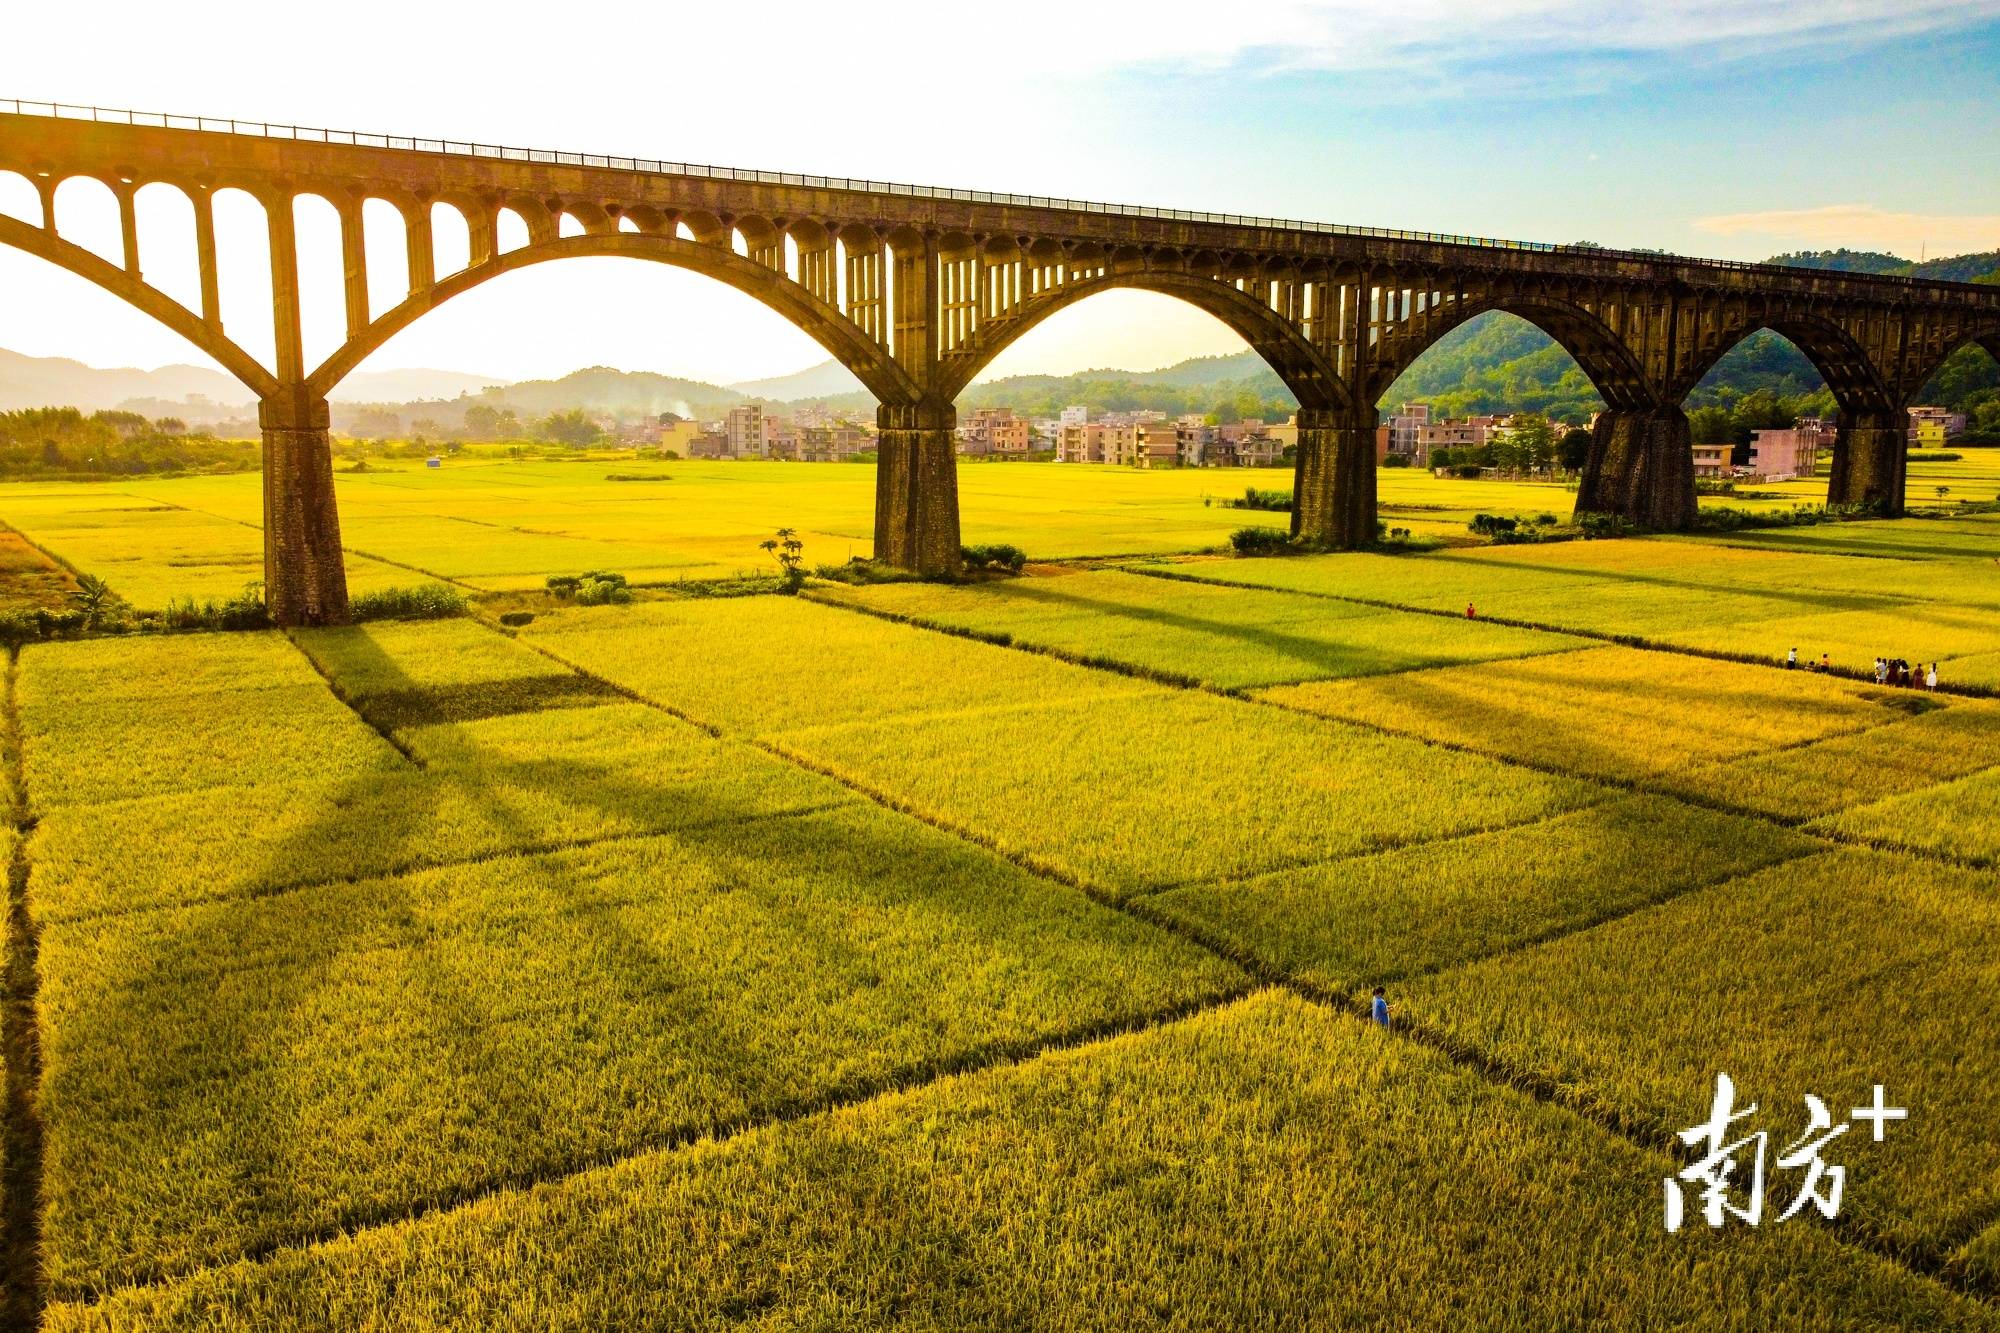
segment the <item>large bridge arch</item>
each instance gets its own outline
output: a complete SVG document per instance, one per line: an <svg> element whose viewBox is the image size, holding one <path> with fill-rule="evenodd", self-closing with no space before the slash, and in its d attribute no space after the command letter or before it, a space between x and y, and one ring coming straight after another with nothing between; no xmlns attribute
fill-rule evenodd
<svg viewBox="0 0 2000 1333"><path fill-rule="evenodd" d="M1347 410L1356 405L1327 357L1267 303L1231 282L1190 273L1147 269L1108 272L1100 276L1066 283L1028 298L1010 313L981 327L969 340L941 358L943 366L936 392L943 400L952 401L1007 348L1053 316L1096 296L1119 290L1145 291L1181 300L1210 315L1235 332L1279 377L1304 409Z"/></svg>
<svg viewBox="0 0 2000 1333"><path fill-rule="evenodd" d="M1839 407L1827 501L1833 505L1870 506L1892 516L1902 514L1905 502L1907 421L1902 394L1893 386L1885 370L1852 332L1824 315L1787 308L1784 303L1751 303L1738 319L1722 324L1669 388L1684 397L1732 350L1758 332L1768 330L1786 339L1812 364Z"/></svg>
<svg viewBox="0 0 2000 1333"><path fill-rule="evenodd" d="M306 388L321 398L392 337L438 306L503 274L562 259L592 257L623 257L663 263L712 277L764 304L815 339L884 402L915 402L921 395L917 385L880 345L869 339L840 314L779 274L730 251L673 236L611 231L545 240L506 251L409 294L403 301L374 319L306 377Z"/></svg>
<svg viewBox="0 0 2000 1333"><path fill-rule="evenodd" d="M1882 372L1854 336L1832 320L1815 315L1773 310L1758 312L1721 326L1687 368L1668 385L1668 394L1677 402L1685 398L1727 354L1757 333L1768 330L1786 339L1812 364L1844 412L1884 412L1901 406Z"/></svg>
<svg viewBox="0 0 2000 1333"><path fill-rule="evenodd" d="M1454 302L1445 315L1424 322L1420 331L1389 338L1370 375L1371 401L1378 401L1402 374L1450 333L1481 316L1500 312L1521 319L1555 341L1575 362L1612 410L1641 410L1658 405L1638 357L1602 320L1584 307L1553 296L1505 294Z"/></svg>

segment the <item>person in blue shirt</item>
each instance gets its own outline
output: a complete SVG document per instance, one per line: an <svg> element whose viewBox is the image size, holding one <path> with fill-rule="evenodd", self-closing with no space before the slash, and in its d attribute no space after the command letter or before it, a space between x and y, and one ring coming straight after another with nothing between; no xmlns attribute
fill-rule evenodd
<svg viewBox="0 0 2000 1333"><path fill-rule="evenodd" d="M1385 987L1377 986L1373 991L1371 1014L1374 1023L1386 1029L1390 1026L1389 1007L1385 997Z"/></svg>

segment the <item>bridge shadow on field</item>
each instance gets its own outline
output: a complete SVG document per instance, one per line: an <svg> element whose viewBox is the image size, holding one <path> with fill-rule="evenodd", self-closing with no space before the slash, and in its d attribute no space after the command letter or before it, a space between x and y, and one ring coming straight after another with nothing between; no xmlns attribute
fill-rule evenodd
<svg viewBox="0 0 2000 1333"><path fill-rule="evenodd" d="M1066 580L1021 579L982 585L981 594L1017 602L1175 630L1207 639L1236 643L1264 652L1282 655L1307 667L1354 666L1341 674L1362 675L1377 674L1426 664L1406 653L1393 653L1340 640L1337 627L1348 620L1364 624L1400 614L1392 610L1355 606L1356 614L1325 619L1329 633L1325 638L1300 635L1251 624L1236 623L1158 607L1139 606L1102 597L1085 596L1062 588ZM1245 587L1236 597L1281 597L1285 594ZM1171 587L1201 588L1211 585L1167 584Z"/></svg>
<svg viewBox="0 0 2000 1333"><path fill-rule="evenodd" d="M692 765L655 757L659 779L614 761L504 751L460 734L449 765L412 762L395 835L421 843L427 828L475 820L525 836L433 868L373 879L329 864L319 883L297 884L294 868L352 840L348 821L376 795L370 778L318 790L319 813L273 842L237 841L272 879L248 897L126 910L67 927L117 939L125 969L66 981L57 1044L67 1055L50 1093L49 1235L66 1237L51 1275L57 1299L79 1299L458 1203L496 1188L563 1176L616 1157L795 1115L1021 1052L1084 1030L1134 1021L1159 1007L1157 996L1122 995L1114 977L1082 1006L1009 993L1048 940L1034 925L1008 926L993 876L968 872L964 846L781 761L648 708L648 728ZM363 664L408 718L427 690L381 653ZM579 829L570 846L545 851L543 801L603 826ZM610 703L536 713L556 729L637 704ZM415 868L427 860L420 844L376 858ZM942 965L929 951L973 942L977 955Z"/></svg>

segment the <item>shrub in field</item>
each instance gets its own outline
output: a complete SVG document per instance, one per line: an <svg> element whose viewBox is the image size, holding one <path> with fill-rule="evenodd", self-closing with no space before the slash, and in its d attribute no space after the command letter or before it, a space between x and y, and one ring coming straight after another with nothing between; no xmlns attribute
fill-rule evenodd
<svg viewBox="0 0 2000 1333"><path fill-rule="evenodd" d="M1225 502L1230 508L1283 512L1290 512L1293 507L1293 494L1290 490L1262 489L1247 486L1243 497Z"/></svg>
<svg viewBox="0 0 2000 1333"><path fill-rule="evenodd" d="M855 557L840 565L820 564L815 571L817 577L829 581L854 585L865 585L914 582L920 575L869 559Z"/></svg>
<svg viewBox="0 0 2000 1333"><path fill-rule="evenodd" d="M1298 549L1289 533L1281 529L1259 526L1250 526L1237 529L1229 535L1231 547L1238 555L1251 556L1272 555L1290 552Z"/></svg>
<svg viewBox="0 0 2000 1333"><path fill-rule="evenodd" d="M40 641L73 638L83 633L85 629L83 612L73 609L59 611L38 608L0 611L0 644L13 647Z"/></svg>
<svg viewBox="0 0 2000 1333"><path fill-rule="evenodd" d="M586 606L629 603L632 599L626 576L615 571L587 571L579 576L554 575L547 577L546 586L549 592L560 599Z"/></svg>
<svg viewBox="0 0 2000 1333"><path fill-rule="evenodd" d="M219 601L211 599L198 602L190 597L169 601L159 616L159 623L166 628L176 630L246 630L267 628L271 625L262 584L250 584L234 597Z"/></svg>
<svg viewBox="0 0 2000 1333"><path fill-rule="evenodd" d="M70 605L82 616L82 627L86 630L95 628L101 615L111 604L113 596L108 584L102 578L86 573L77 576L75 589L69 596Z"/></svg>
<svg viewBox="0 0 2000 1333"><path fill-rule="evenodd" d="M470 603L463 591L435 582L406 587L382 589L355 595L350 601L350 613L353 621L439 619L466 615Z"/></svg>
<svg viewBox="0 0 2000 1333"><path fill-rule="evenodd" d="M555 1183L213 1271L183 1283L113 1292L100 1307L56 1304L50 1329L179 1329L239 1322L277 1330L437 1324L441 1311L476 1310L485 1324L562 1330L737 1325L747 1310L772 1326L1148 1331L1157 1329L1610 1328L1926 1327L1958 1333L1991 1325L1987 1307L1804 1224L1764 1227L1754 1235L1661 1230L1658 1184L1674 1162L1607 1135L1567 1112L1499 1086L1417 1043L1389 1040L1344 1016L1276 992L1184 1020L691 1149L647 1154Z"/></svg>
<svg viewBox="0 0 2000 1333"><path fill-rule="evenodd" d="M1016 546L1004 543L961 546L961 558L966 570L973 571L1019 573L1027 561L1026 553Z"/></svg>

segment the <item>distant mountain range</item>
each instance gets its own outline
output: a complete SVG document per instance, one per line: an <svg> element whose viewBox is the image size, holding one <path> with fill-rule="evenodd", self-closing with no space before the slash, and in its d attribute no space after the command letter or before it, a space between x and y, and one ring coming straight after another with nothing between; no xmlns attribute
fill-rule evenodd
<svg viewBox="0 0 2000 1333"><path fill-rule="evenodd" d="M95 368L67 358L34 357L0 349L0 411L57 404L89 410L113 409L141 400L153 405L186 405L189 398L205 400L210 410L236 416L254 406L254 396L231 375L193 365L171 365L152 370ZM501 382L492 377L452 371L415 369L356 373L332 394L333 401L379 402L451 397Z"/></svg>
<svg viewBox="0 0 2000 1333"><path fill-rule="evenodd" d="M452 370L397 370L355 373L333 393L336 428L372 434L412 429L421 420L456 429L468 405L485 404L531 418L577 407L629 417L666 412L712 420L740 402L819 403L860 415L872 413L874 401L847 368L830 360L792 374L723 386L662 374L591 367L558 378L513 382ZM1447 414L1526 409L1573 417L1601 405L1586 377L1548 335L1513 317L1489 313L1450 332L1392 386L1384 403L1425 400ZM1016 376L974 384L959 397L961 410L1004 405L1034 416L1049 416L1076 402L1100 412L1140 408L1221 413L1226 416L1278 415L1295 404L1283 384L1253 351L1193 359L1148 372L1097 368L1068 375ZM191 365L172 365L153 370L92 368L74 360L30 357L0 349L0 410L55 404L179 416L193 424L240 423L254 417L252 397L230 376ZM1793 398L1823 387L1810 362L1784 338L1755 334L1730 352L1702 383L1691 401L1720 400L1765 389ZM1783 254L1769 262L1801 267L1966 281L2000 275L2000 250L1915 262L1879 252L1836 250ZM1931 399L1945 402L2000 383L2000 369L1969 348L1954 359Z"/></svg>

